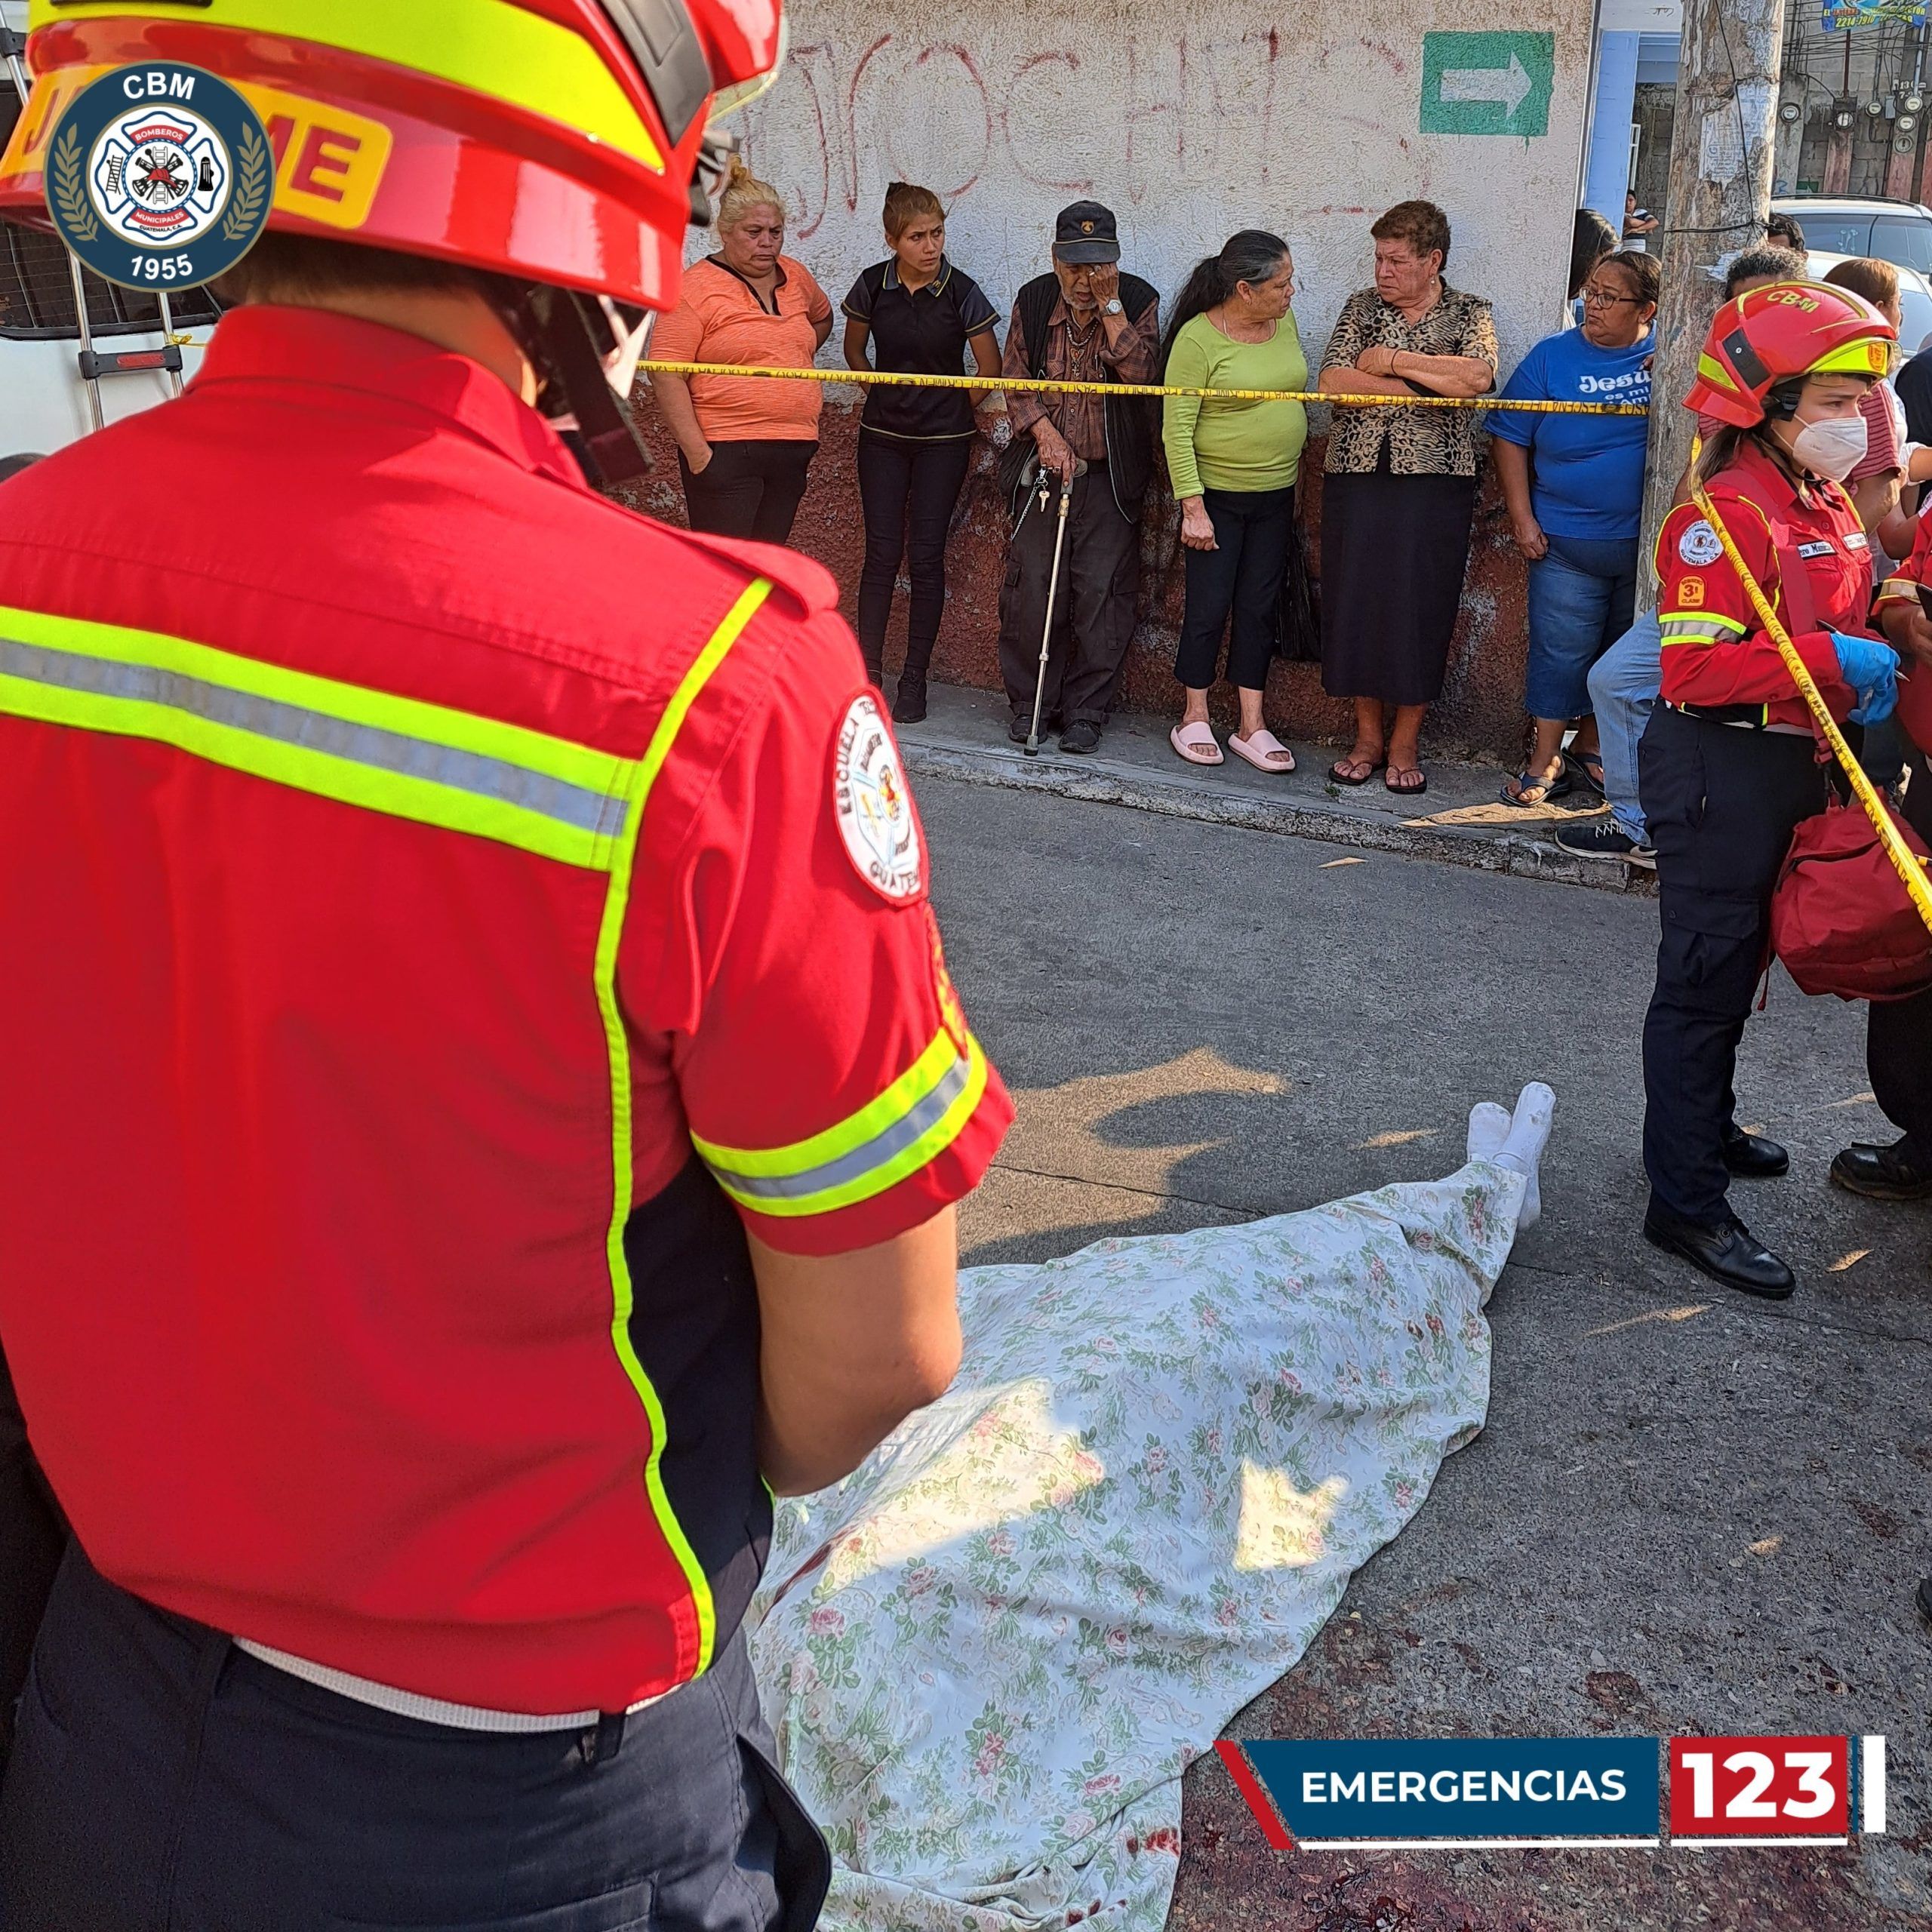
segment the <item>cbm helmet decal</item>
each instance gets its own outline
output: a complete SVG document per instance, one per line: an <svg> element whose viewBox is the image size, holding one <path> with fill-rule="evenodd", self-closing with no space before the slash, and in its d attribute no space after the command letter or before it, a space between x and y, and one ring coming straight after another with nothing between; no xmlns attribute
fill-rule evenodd
<svg viewBox="0 0 1932 1932"><path fill-rule="evenodd" d="M46 175L48 201L56 228L85 267L120 286L152 291L205 283L235 266L266 229L274 193L274 157L260 116L238 91L217 76L181 62L156 61L112 69L83 89L63 112L53 140Z"/></svg>

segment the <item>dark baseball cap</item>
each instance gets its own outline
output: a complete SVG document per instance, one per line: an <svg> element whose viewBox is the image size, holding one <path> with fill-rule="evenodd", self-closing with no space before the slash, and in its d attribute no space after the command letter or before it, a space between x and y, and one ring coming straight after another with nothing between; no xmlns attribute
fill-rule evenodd
<svg viewBox="0 0 1932 1932"><path fill-rule="evenodd" d="M1053 254L1055 260L1070 265L1117 263L1121 257L1115 216L1110 210L1097 202L1085 200L1074 203L1060 211L1057 219Z"/></svg>

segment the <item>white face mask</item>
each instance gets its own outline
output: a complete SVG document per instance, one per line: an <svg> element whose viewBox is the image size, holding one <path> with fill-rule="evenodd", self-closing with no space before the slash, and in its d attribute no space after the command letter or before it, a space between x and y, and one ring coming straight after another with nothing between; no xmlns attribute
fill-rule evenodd
<svg viewBox="0 0 1932 1932"><path fill-rule="evenodd" d="M1834 481L1841 481L1867 454L1869 445L1867 424L1861 416L1798 423L1787 448L1794 460L1804 470Z"/></svg>

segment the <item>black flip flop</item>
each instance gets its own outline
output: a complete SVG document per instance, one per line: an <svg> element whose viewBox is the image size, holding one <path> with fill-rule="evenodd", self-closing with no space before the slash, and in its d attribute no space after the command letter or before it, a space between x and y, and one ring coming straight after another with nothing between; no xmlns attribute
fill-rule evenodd
<svg viewBox="0 0 1932 1932"><path fill-rule="evenodd" d="M1542 780L1526 770L1517 774L1518 793L1512 794L1506 781L1498 793L1503 802L1515 808L1536 810L1552 800L1568 795L1574 786L1566 765L1556 778L1549 780ZM1543 795L1534 801L1520 795L1527 790L1539 790Z"/></svg>
<svg viewBox="0 0 1932 1932"><path fill-rule="evenodd" d="M1426 792L1428 787L1427 775L1420 767L1398 768L1391 766L1386 768L1383 780L1385 789L1392 796L1400 798L1418 797ZM1398 769L1415 770L1421 778L1421 783L1411 786L1399 786L1392 782L1392 773Z"/></svg>
<svg viewBox="0 0 1932 1932"><path fill-rule="evenodd" d="M1378 761L1372 764L1371 770L1360 778L1347 776L1341 768L1345 764L1355 761L1352 760L1338 761L1329 768L1327 775L1330 781L1340 786L1358 787L1367 784L1383 768L1385 761Z"/></svg>
<svg viewBox="0 0 1932 1932"><path fill-rule="evenodd" d="M1607 796L1604 780L1602 761L1600 754L1577 752L1567 749L1562 753L1566 774L1573 769L1584 787L1600 797Z"/></svg>

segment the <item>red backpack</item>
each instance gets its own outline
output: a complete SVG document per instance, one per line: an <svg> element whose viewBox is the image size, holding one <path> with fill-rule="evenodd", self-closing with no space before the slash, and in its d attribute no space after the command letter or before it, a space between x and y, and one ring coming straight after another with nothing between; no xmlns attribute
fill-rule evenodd
<svg viewBox="0 0 1932 1932"><path fill-rule="evenodd" d="M1835 798L1825 812L1804 820L1797 829L1776 887L1771 909L1771 946L1798 986L1807 994L1830 994L1848 1000L1894 1001L1932 988L1932 937L1864 810L1842 805ZM1926 844L1894 814L1894 822L1922 868L1932 863Z"/></svg>

